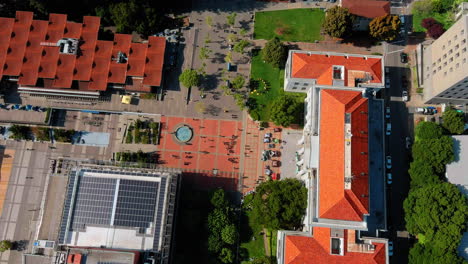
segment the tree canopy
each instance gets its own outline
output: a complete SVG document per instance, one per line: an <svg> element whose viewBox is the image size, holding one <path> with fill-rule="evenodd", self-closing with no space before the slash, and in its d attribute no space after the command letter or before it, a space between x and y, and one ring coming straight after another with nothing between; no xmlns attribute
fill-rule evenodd
<svg viewBox="0 0 468 264"><path fill-rule="evenodd" d="M323 30L330 36L340 38L350 33L352 29L353 23L355 16L350 13L348 9L339 6L335 6L327 10L325 19L322 26Z"/></svg>
<svg viewBox="0 0 468 264"><path fill-rule="evenodd" d="M450 137L446 136L442 136L437 139L429 139L417 141L414 144L412 149L414 158L422 161L432 165L436 173L442 173L445 169L445 165L452 162L454 160L453 141Z"/></svg>
<svg viewBox="0 0 468 264"><path fill-rule="evenodd" d="M298 228L301 224L307 205L307 190L299 180L295 179L287 179L280 181L270 181L262 183L257 188L252 203L252 213L255 221L262 224L266 227L276 230L280 229L285 229L292 230Z"/></svg>
<svg viewBox="0 0 468 264"><path fill-rule="evenodd" d="M386 16L375 17L369 24L369 34L373 37L379 40L388 41L392 41L398 36L401 22L398 16L394 15L384 15Z"/></svg>
<svg viewBox="0 0 468 264"><path fill-rule="evenodd" d="M232 83L232 87L235 89L240 89L244 86L245 82L245 78L241 75L237 75L233 80Z"/></svg>
<svg viewBox="0 0 468 264"><path fill-rule="evenodd" d="M12 242L8 240L3 240L1 241L0 242L0 253L2 253L10 249L11 249L12 245Z"/></svg>
<svg viewBox="0 0 468 264"><path fill-rule="evenodd" d="M179 77L179 81L183 84L182 85L188 88L194 86L199 86L200 82L200 76L197 72L196 70L190 69L185 69Z"/></svg>
<svg viewBox="0 0 468 264"><path fill-rule="evenodd" d="M296 98L295 96L289 95L282 95L281 97L277 98L275 102L271 108L271 118L273 122L277 125L281 125L282 126L287 127L294 123L299 123L299 122L304 110L304 103Z"/></svg>
<svg viewBox="0 0 468 264"><path fill-rule="evenodd" d="M270 64L275 67L284 67L287 55L287 49L279 39L279 38L275 37L266 43L266 44L262 51L262 59L266 62Z"/></svg>
<svg viewBox="0 0 468 264"><path fill-rule="evenodd" d="M461 134L464 132L465 128L464 129L465 125L464 113L459 112L453 109L449 109L444 112L442 116L443 121L442 126L446 129L452 134Z"/></svg>
<svg viewBox="0 0 468 264"><path fill-rule="evenodd" d="M446 183L431 185L411 191L404 203L405 218L407 230L412 234L416 235L421 234L426 238L425 244L430 244L433 248L433 252L441 256L443 252L448 252L455 251L459 244L468 218L468 210L467 201L465 197L454 184Z"/></svg>
<svg viewBox="0 0 468 264"><path fill-rule="evenodd" d="M463 262L461 257L458 256L456 252L451 251L447 251L442 253L437 251L428 243L423 244L417 243L409 250L409 264L425 264L429 263L446 264L460 264Z"/></svg>
<svg viewBox="0 0 468 264"><path fill-rule="evenodd" d="M246 40L242 40L244 39L241 40L234 45L233 50L239 53L243 53L246 47L250 45L250 42Z"/></svg>
<svg viewBox="0 0 468 264"><path fill-rule="evenodd" d="M433 167L429 163L421 159L417 159L410 163L409 173L411 180L411 188L416 188L423 187L429 184L437 184L441 182L440 178L435 172Z"/></svg>
<svg viewBox="0 0 468 264"><path fill-rule="evenodd" d="M415 130L416 138L417 140L424 139L435 139L440 138L443 134L443 129L437 124L433 122L422 121L417 125Z"/></svg>

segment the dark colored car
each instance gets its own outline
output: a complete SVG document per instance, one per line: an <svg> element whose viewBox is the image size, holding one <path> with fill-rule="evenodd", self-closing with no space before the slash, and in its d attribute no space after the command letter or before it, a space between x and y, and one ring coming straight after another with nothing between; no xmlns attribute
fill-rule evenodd
<svg viewBox="0 0 468 264"><path fill-rule="evenodd" d="M401 54L400 52L400 57L401 63L407 63L408 61L408 56L407 54L402 52Z"/></svg>

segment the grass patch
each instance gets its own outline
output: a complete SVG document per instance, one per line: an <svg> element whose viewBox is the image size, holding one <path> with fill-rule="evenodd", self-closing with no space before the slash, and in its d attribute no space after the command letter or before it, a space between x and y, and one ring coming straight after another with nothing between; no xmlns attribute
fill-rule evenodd
<svg viewBox="0 0 468 264"><path fill-rule="evenodd" d="M276 36L283 41L308 42L313 42L316 40L322 40L323 38L320 34L321 26L325 17L325 12L320 9L312 9L309 8L305 9L297 9L274 11L260 12L256 12L255 16L254 35L254 39L271 39Z"/></svg>
<svg viewBox="0 0 468 264"><path fill-rule="evenodd" d="M263 79L267 84L268 88L265 92L263 82L258 82L258 87L252 88L250 89L257 89L259 93L251 93L249 97L250 98L255 101L254 108L259 115L259 120L264 121L270 121L270 111L275 99L285 93L293 95L303 102L306 96L306 93L296 93L284 92L283 88L284 78L284 70L276 68L267 63L264 63L259 52L252 58L251 74L251 78L255 80Z"/></svg>
<svg viewBox="0 0 468 264"><path fill-rule="evenodd" d="M429 14L424 14L417 12L413 12L413 32L426 32L426 29L421 26L421 23L423 19L431 17L433 18L442 24L445 30L446 30L452 26L454 22L451 18L452 16L452 12L448 11L450 12L442 13L436 13L436 12Z"/></svg>
<svg viewBox="0 0 468 264"><path fill-rule="evenodd" d="M265 256L265 251L263 237L260 233L262 232L262 226L253 221L252 216L252 210L246 210L242 218L242 224L240 232L240 237L241 241L240 248L241 263L249 263L247 260L251 258L259 258Z"/></svg>

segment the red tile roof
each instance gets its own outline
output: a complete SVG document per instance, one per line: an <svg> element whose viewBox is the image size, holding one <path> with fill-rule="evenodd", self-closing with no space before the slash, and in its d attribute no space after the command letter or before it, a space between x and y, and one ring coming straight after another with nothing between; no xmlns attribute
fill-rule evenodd
<svg viewBox="0 0 468 264"><path fill-rule="evenodd" d="M284 263L287 264L344 264L382 264L386 263L386 251L384 243L372 243L375 245L375 249L372 253L356 252L350 252L347 250L348 234L348 230L345 230L344 243L344 255L330 255L330 229L315 227L313 237L299 236L294 236L290 235L286 236L284 244Z"/></svg>
<svg viewBox="0 0 468 264"><path fill-rule="evenodd" d="M374 83L382 83L382 60L379 58L369 58L354 56L345 57L345 56L314 54L300 53L297 52L292 54L292 63L291 76L294 78L301 78L316 79L318 84L325 85L333 85L333 77L332 72L333 66L344 66L345 72L345 76L344 80L345 86L354 86L354 84L350 83L349 84L348 75L351 71L359 71L369 73L372 78L369 82Z"/></svg>
<svg viewBox="0 0 468 264"><path fill-rule="evenodd" d="M363 0L342 0L342 7L348 8L350 13L359 16L369 18L374 18L390 14L390 1Z"/></svg>
<svg viewBox="0 0 468 264"><path fill-rule="evenodd" d="M368 214L368 159L367 154L368 150L367 133L368 128L367 121L367 99L362 97L361 92L353 91L333 90L326 89L321 90L320 129L319 181L319 217L322 218L355 221L363 221L363 214ZM345 113L351 114L351 170L353 177L350 190L345 190Z"/></svg>
<svg viewBox="0 0 468 264"><path fill-rule="evenodd" d="M128 75L140 80L128 85L132 91L150 92L152 86L160 86L161 82L166 40L161 37L150 37L147 44L131 42L131 35L123 34L115 34L113 42L97 40L100 23L100 17L85 16L82 23L68 22L65 14L50 14L49 21L33 20L33 12L17 11L16 18L0 18L0 78L4 75L19 76L19 84L25 86L36 86L39 77L53 80L44 80L44 87L64 89L76 88L88 91L105 91L109 83L126 84ZM61 38L68 38L79 39L79 51L77 55L61 54L56 44ZM123 53L128 60L117 63L117 56L119 52Z"/></svg>

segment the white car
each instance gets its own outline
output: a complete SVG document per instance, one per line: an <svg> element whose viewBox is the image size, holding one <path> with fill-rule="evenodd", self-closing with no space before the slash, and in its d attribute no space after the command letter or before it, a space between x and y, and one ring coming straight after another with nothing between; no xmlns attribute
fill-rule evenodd
<svg viewBox="0 0 468 264"><path fill-rule="evenodd" d="M391 123L387 123L386 128L386 134L387 136L391 135Z"/></svg>
<svg viewBox="0 0 468 264"><path fill-rule="evenodd" d="M406 137L406 148L409 149L410 149L411 143L411 141L410 137Z"/></svg>
<svg viewBox="0 0 468 264"><path fill-rule="evenodd" d="M408 96L408 92L407 91L403 91L402 94L402 99L405 103L406 102L409 100Z"/></svg>
<svg viewBox="0 0 468 264"><path fill-rule="evenodd" d="M387 106L385 110L385 116L388 120L390 117L391 110L389 106Z"/></svg>
<svg viewBox="0 0 468 264"><path fill-rule="evenodd" d="M387 184L391 185L392 183L392 174L391 173L387 173Z"/></svg>
<svg viewBox="0 0 468 264"><path fill-rule="evenodd" d="M393 243L392 241L388 241L388 254L389 256L393 256Z"/></svg>
<svg viewBox="0 0 468 264"><path fill-rule="evenodd" d="M391 169L392 167L392 160L391 156L386 156L386 167L387 169Z"/></svg>

